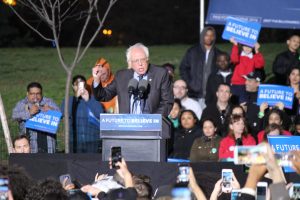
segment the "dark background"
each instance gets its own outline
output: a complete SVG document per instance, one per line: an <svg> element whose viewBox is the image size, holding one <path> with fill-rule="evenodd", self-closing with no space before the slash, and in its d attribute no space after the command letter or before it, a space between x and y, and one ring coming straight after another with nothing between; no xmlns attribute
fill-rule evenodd
<svg viewBox="0 0 300 200"><path fill-rule="evenodd" d="M118 0L111 10L105 23L104 27L113 31L112 36L108 37L102 34L102 29L92 46L121 45L128 45L140 41L148 45L189 44L197 43L199 40L199 0L148 0L144 1L138 0ZM22 23L12 12L9 7L1 2L0 5L0 47L42 46L52 46L51 42L46 42ZM82 25L82 21L78 20L72 20L64 25L64 30L61 37L61 44L64 46L75 46L80 29L80 25ZM274 29L263 28L260 35L260 42L284 42L288 36L293 33L300 33L300 30ZM17 10L27 19L32 23L39 26L39 29L43 32L49 32L47 28L38 20L34 16L30 10L21 8L17 6ZM96 26L94 21L89 26L85 39L87 40ZM219 37L218 42L222 42L221 35L223 30L223 26L215 26ZM107 5L108 0L101 0L100 10L106 8L102 5ZM206 10L207 10L209 0L205 0Z"/></svg>

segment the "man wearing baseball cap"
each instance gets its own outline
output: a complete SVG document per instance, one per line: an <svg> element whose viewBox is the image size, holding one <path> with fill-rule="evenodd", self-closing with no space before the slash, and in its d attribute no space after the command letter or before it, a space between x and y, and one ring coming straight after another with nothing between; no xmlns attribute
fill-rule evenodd
<svg viewBox="0 0 300 200"><path fill-rule="evenodd" d="M260 108L257 104L258 88L260 84L262 77L260 72L258 71L254 71L244 76L246 80L245 84L246 88L247 96L247 101L243 104L247 106L246 113L246 117L248 122L249 132L256 138L257 133L262 129L259 125L260 118L259 117Z"/></svg>

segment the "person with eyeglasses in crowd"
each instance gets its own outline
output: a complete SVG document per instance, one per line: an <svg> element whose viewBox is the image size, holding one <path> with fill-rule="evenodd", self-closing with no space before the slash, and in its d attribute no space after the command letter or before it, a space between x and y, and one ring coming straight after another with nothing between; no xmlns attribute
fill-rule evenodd
<svg viewBox="0 0 300 200"><path fill-rule="evenodd" d="M19 125L20 135L27 135L30 140L30 149L31 153L55 153L56 145L56 139L55 134L51 134L46 132L29 129L25 128L25 121L33 117L41 111L45 112L51 110L60 111L59 107L56 104L52 99L43 96L42 89L42 85L37 82L30 82L27 87L27 96L16 104L16 106L14 107L12 116L13 120L17 121Z"/></svg>
<svg viewBox="0 0 300 200"><path fill-rule="evenodd" d="M127 49L126 54L128 68L117 72L113 81L104 88L101 83L101 75L104 72L97 67L93 68L92 72L94 80L92 89L97 101L109 101L117 95L118 97L119 109L119 113L146 114L151 114L155 113L167 117L171 110L174 99L173 96L171 83L168 72L165 68L159 67L149 63L149 51L147 47L141 43L137 43ZM129 84L133 83L135 78L139 82L143 81L145 83L146 87L144 92L138 91L135 85L133 84L134 88L131 95L129 92Z"/></svg>

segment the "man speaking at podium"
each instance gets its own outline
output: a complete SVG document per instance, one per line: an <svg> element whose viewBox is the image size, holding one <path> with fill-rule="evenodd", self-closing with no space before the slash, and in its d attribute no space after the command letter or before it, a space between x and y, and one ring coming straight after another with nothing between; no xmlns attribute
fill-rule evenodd
<svg viewBox="0 0 300 200"><path fill-rule="evenodd" d="M118 95L119 111L121 113L144 114L161 114L166 117L169 113L172 107L173 101L173 97L171 83L167 70L161 67L158 67L149 63L149 51L147 47L140 43L137 43L127 49L126 54L128 69L124 69L117 72L114 80L107 87L103 88L100 83L101 67L95 66L92 71L94 79L93 86L93 91L95 98L99 101L110 101L114 96Z"/></svg>

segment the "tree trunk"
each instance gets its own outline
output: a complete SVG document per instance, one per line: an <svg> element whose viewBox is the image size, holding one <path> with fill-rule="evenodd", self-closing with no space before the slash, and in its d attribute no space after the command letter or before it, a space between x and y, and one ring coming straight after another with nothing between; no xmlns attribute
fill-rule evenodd
<svg viewBox="0 0 300 200"><path fill-rule="evenodd" d="M3 129L4 133L4 135L6 143L8 150L9 153L13 153L13 147L11 139L11 136L9 130L6 116L4 106L1 95L0 93L0 116Z"/></svg>
<svg viewBox="0 0 300 200"><path fill-rule="evenodd" d="M70 121L69 123L69 95L70 97L69 93L71 81L72 75L72 70L68 70L70 71L67 71L67 76L65 88L65 93L64 112L64 123L65 145L65 153L69 153L70 152L69 143L70 134L69 125Z"/></svg>

